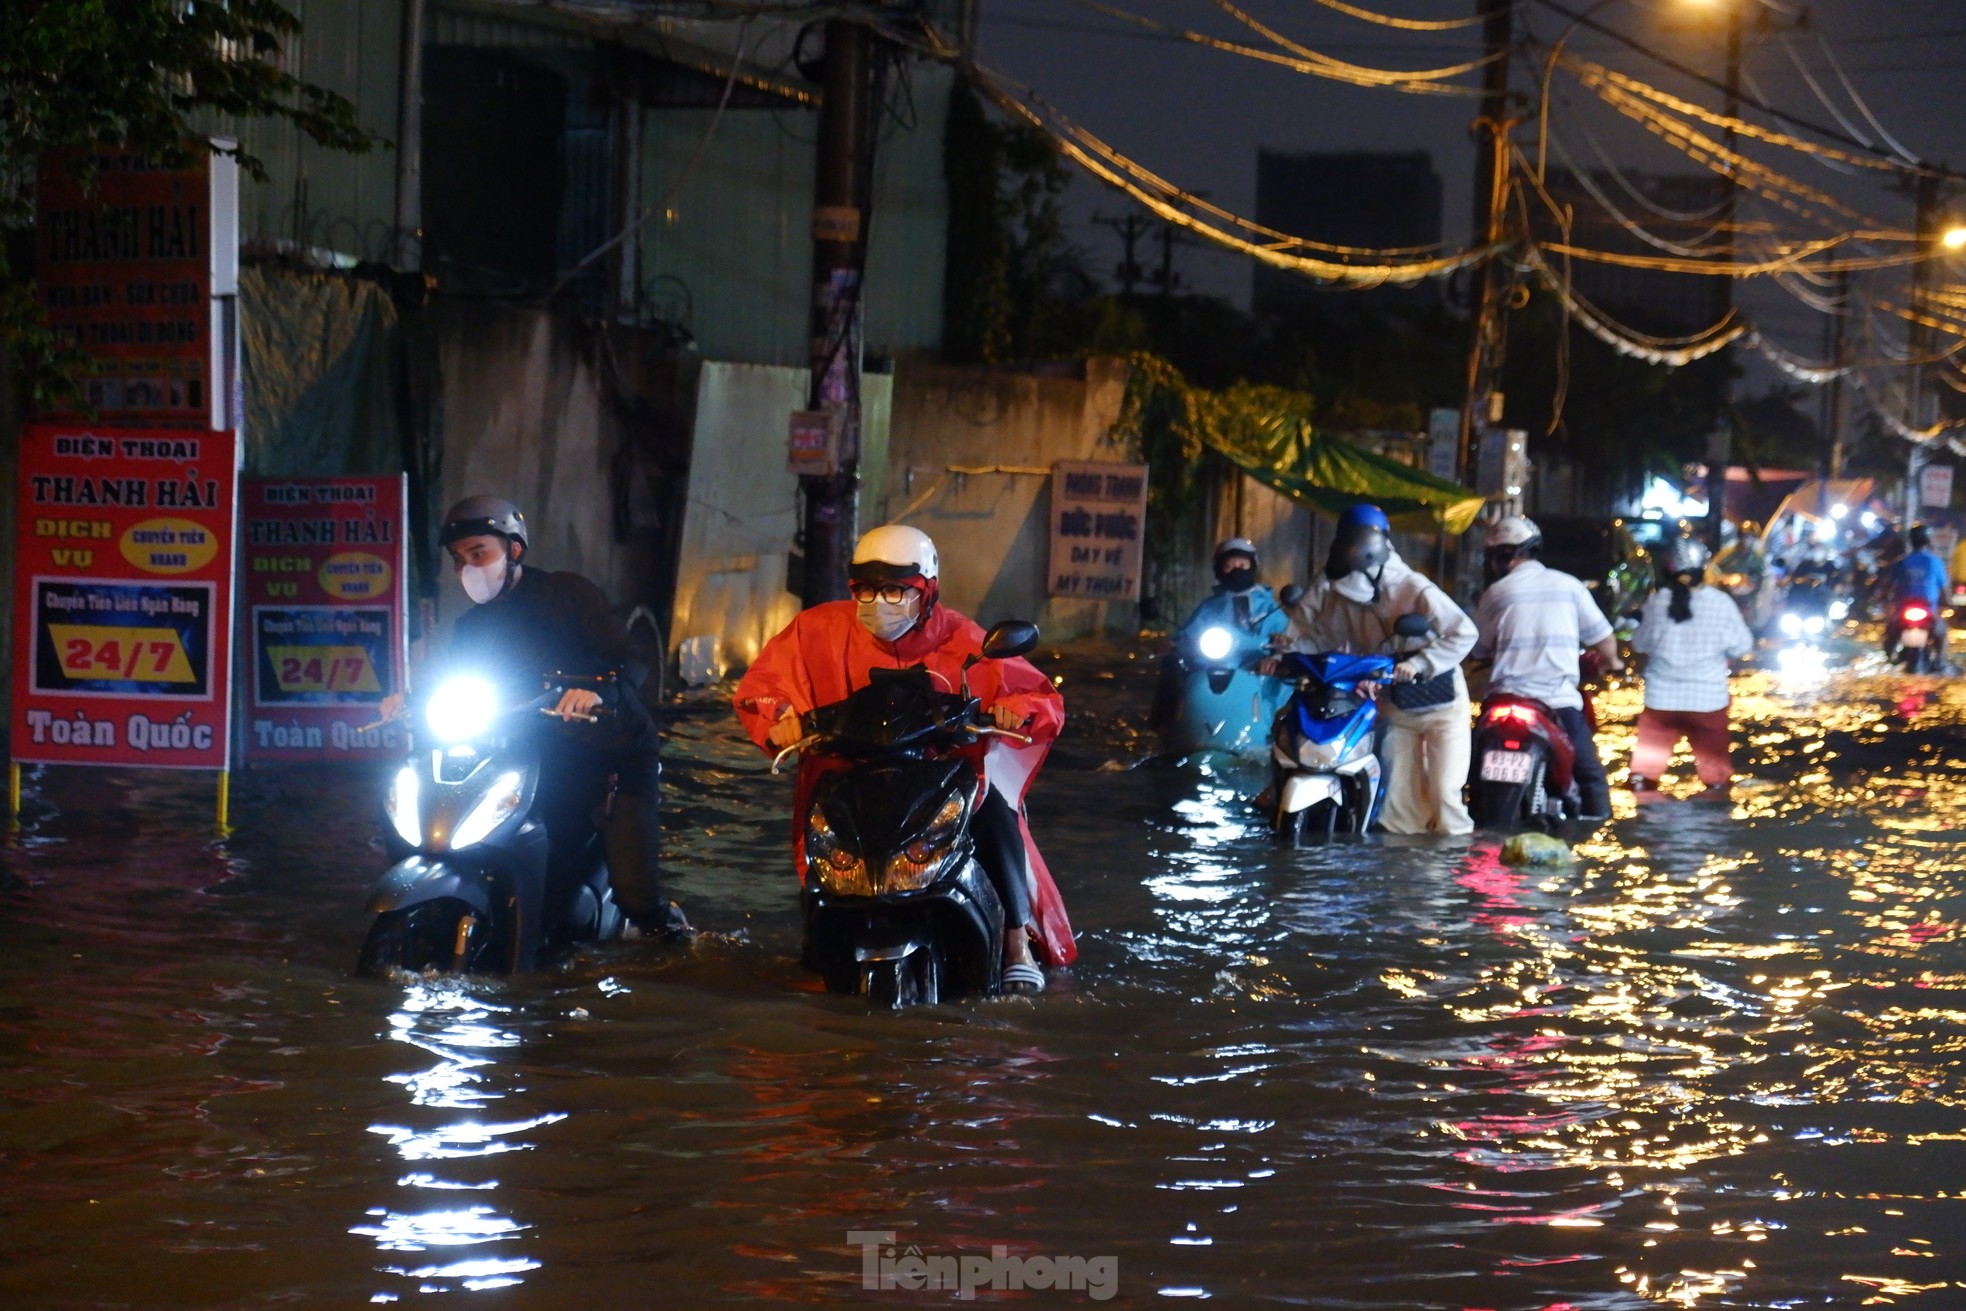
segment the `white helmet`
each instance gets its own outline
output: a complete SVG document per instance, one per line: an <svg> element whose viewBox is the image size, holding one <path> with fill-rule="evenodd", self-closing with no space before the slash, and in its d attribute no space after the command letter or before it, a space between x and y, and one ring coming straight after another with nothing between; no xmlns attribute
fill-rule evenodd
<svg viewBox="0 0 1966 1311"><path fill-rule="evenodd" d="M898 524L888 524L870 530L859 539L852 556L849 578L874 582L905 581L916 578L933 585L939 574L939 557L933 540L918 529Z"/></svg>
<svg viewBox="0 0 1966 1311"><path fill-rule="evenodd" d="M1488 526L1484 539L1484 550L1502 547L1521 547L1541 544L1542 534L1539 527L1529 518L1517 515L1503 518L1492 523Z"/></svg>

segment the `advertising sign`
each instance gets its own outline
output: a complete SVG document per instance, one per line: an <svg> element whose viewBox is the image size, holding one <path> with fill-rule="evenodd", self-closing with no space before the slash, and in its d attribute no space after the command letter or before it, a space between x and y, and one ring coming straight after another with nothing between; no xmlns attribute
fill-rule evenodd
<svg viewBox="0 0 1966 1311"><path fill-rule="evenodd" d="M243 588L251 655L246 750L253 759L319 761L401 754L406 745L396 724L373 729L383 698L404 687L406 662L405 479L399 476L364 478L247 480L241 493L245 548Z"/></svg>
<svg viewBox="0 0 1966 1311"><path fill-rule="evenodd" d="M214 298L237 292L236 162L198 149L191 164L177 169L128 150L101 149L93 153L94 189L85 192L63 154L49 151L40 162L35 230L37 290L52 329L91 359L81 381L81 393L100 423L195 427L228 427L223 316L214 314Z"/></svg>
<svg viewBox="0 0 1966 1311"><path fill-rule="evenodd" d="M227 767L235 491L235 438L230 432L125 429L38 423L23 431L19 472L12 737L14 759L27 762L221 769Z"/></svg>
<svg viewBox="0 0 1966 1311"><path fill-rule="evenodd" d="M1146 465L1061 461L1054 464L1051 502L1048 595L1106 601L1138 601L1140 593L1148 470Z"/></svg>
<svg viewBox="0 0 1966 1311"><path fill-rule="evenodd" d="M1919 472L1920 503L1923 507L1944 508L1951 506L1954 468L1947 464L1927 464Z"/></svg>

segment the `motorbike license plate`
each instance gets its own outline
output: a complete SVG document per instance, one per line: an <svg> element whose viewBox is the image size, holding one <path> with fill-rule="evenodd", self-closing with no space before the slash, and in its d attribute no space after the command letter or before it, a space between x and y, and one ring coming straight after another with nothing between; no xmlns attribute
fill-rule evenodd
<svg viewBox="0 0 1966 1311"><path fill-rule="evenodd" d="M1901 638L1902 645L1908 648L1922 648L1928 644L1929 636L1929 631L1922 628L1908 628L1902 633Z"/></svg>
<svg viewBox="0 0 1966 1311"><path fill-rule="evenodd" d="M1484 752L1481 768L1482 781L1516 784L1528 783L1531 773L1533 758L1532 753L1492 749Z"/></svg>

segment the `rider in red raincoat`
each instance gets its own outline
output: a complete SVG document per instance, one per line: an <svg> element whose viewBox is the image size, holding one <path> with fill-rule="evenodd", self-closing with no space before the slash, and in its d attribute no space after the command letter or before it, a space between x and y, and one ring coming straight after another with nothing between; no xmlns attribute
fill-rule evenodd
<svg viewBox="0 0 1966 1311"><path fill-rule="evenodd" d="M857 544L850 570L853 599L823 603L806 610L767 643L738 686L734 705L747 732L759 746L775 752L803 736L799 715L843 699L869 683L869 669L924 666L940 687L952 692L962 689L965 660L980 654L984 633L976 623L937 602L938 558L933 542L919 530L890 524L870 531ZM1046 963L1065 966L1076 957L1076 946L1061 898L1030 835L1022 804L1029 782L1063 725L1062 699L1045 677L1024 659L984 660L968 669L968 686L997 726L1032 737L1029 748L993 737L984 759L984 774L995 794L978 819L994 808L1006 829L1013 818L1025 858L983 862L1006 908L1006 990L1037 991L1044 981L1031 960L1030 939L1034 937ZM810 782L802 765L801 788Z"/></svg>

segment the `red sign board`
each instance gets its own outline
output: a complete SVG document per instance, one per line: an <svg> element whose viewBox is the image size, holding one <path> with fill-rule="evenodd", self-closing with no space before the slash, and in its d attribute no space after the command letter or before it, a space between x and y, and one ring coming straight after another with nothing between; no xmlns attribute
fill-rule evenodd
<svg viewBox="0 0 1966 1311"><path fill-rule="evenodd" d="M309 761L399 755L407 747L396 724L375 728L381 700L404 687L406 661L405 478L398 477L248 480L242 491L245 549L243 589L252 659L246 750L255 759Z"/></svg>
<svg viewBox="0 0 1966 1311"><path fill-rule="evenodd" d="M228 759L235 478L235 434L200 430L142 430L38 423L23 431L19 463L12 741L16 761L191 768L226 768Z"/></svg>
<svg viewBox="0 0 1966 1311"><path fill-rule="evenodd" d="M94 153L94 189L84 192L59 152L42 158L37 191L35 279L51 327L92 360L81 379L81 393L100 422L199 427L224 426L226 410L221 373L213 368L224 353L216 343L212 297L231 294L236 261L235 163L198 150L192 164L175 169L133 152L104 149Z"/></svg>

